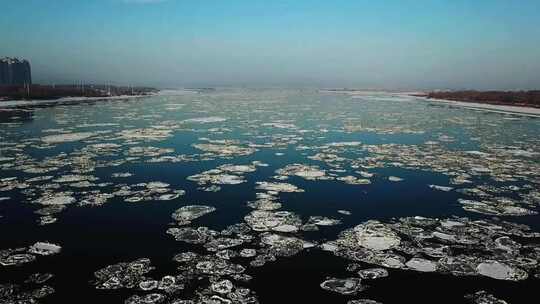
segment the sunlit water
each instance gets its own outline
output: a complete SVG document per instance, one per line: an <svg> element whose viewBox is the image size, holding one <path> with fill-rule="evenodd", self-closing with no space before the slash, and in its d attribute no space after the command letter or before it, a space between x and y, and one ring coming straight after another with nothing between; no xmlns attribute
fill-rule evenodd
<svg viewBox="0 0 540 304"><path fill-rule="evenodd" d="M215 280L229 279L237 286L249 288L260 303L343 303L353 299L370 299L385 303L465 303L464 295L484 290L510 303L533 303L539 281L536 265L526 269L529 278L517 281L500 280L480 275L457 276L443 271L419 272L406 266L397 268L383 267L389 271L388 277L360 282L368 288L352 296L322 289L319 285L329 277L354 279L357 271L347 271L347 265L358 262L360 269L381 266L347 259L321 247L323 243L336 240L341 232L369 220L391 223L405 217L418 216L433 218L467 217L472 220L497 217L506 221L529 225L531 232L540 232L539 202L540 119L471 111L383 93L343 94L310 90L255 90L222 89L215 91L117 101L105 101L23 109L28 113L4 114L0 126L0 230L0 249L27 247L41 240L62 246L61 253L49 256L37 256L36 261L14 266L0 266L0 283L20 284L23 291L41 287L23 281L35 272L55 274L45 283L57 291L38 301L44 303L122 303L131 296L158 293L166 296L165 303L173 303L175 299L201 299L197 292L208 292L209 276L202 275L186 280L184 289L172 294L161 290L143 291L138 288L96 289L94 272L109 265L147 257L155 268L145 277L159 280L165 275L181 275L183 271L172 258L178 253L192 251L204 255L215 255L205 248L205 243L189 244L166 233L170 227L207 227L218 232L233 224L246 223L245 217L255 210L248 202L257 201L256 193L265 193L281 206L267 212L288 211L302 219L300 223L282 228L248 232L252 239L230 249L237 253L243 248L253 248L261 252L268 246L260 243L263 233L294 237L314 244L289 256L279 256L261 266L250 265L254 258L234 257L229 262L241 265L252 279L242 283L227 276L212 276ZM188 205L207 205L217 209L182 226L177 225L171 216L176 209ZM224 164L249 165L246 172L216 172L215 180L199 184L191 177ZM531 247L508 256L513 258L526 256L539 261L538 237L513 238ZM478 201L509 198L511 202L493 204L489 212L464 208L459 198ZM62 209L47 215L37 211L47 206L46 199L60 196L72 198ZM259 188L257 182L286 183L297 187L298 192L271 192ZM323 216L335 220L334 225L318 225L316 232L304 226L311 216ZM307 165L304 172L287 174L277 171L291 164ZM409 259L414 255L392 247L392 252ZM486 259L501 259L500 253L485 252ZM227 185L227 178L218 174L235 175L238 181ZM458 190L474 189L484 192L480 196ZM145 183L165 182L154 191ZM169 194L172 200L158 200L162 194ZM452 187L444 191L430 186ZM305 179L305 171L314 176Z"/></svg>

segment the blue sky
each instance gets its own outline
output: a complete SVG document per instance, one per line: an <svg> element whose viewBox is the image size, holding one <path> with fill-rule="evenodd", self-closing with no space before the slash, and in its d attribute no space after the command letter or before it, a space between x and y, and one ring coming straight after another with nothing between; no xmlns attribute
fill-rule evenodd
<svg viewBox="0 0 540 304"><path fill-rule="evenodd" d="M370 88L421 89L444 88L511 89L540 88L540 0L505 1L501 0L411 0L391 1L335 0L331 1L305 0L273 1L269 0L0 0L0 56L17 56L31 60L35 82L54 83L80 81L143 84L158 86L246 85L251 86L326 86Z"/></svg>

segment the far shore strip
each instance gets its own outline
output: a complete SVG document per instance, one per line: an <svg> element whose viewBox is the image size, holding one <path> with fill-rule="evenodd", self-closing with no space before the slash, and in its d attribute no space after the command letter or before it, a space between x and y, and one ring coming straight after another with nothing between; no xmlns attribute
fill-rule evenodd
<svg viewBox="0 0 540 304"><path fill-rule="evenodd" d="M425 97L420 97L416 96L427 101L443 103L447 104L451 106L455 106L478 111L494 112L496 113L511 114L534 117L540 117L540 108L527 107L521 106L499 105L482 103L468 102L450 100L438 99L433 99Z"/></svg>
<svg viewBox="0 0 540 304"><path fill-rule="evenodd" d="M520 106L500 105L480 103L428 98L419 96L413 96L426 101L442 103L452 106L462 107L466 109L506 114L510 114L533 117L540 117L540 108L526 107ZM148 97L158 95L170 95L163 92L163 93L144 95L125 95L105 97L68 97L52 100L14 100L0 101L0 108L6 108L24 106L29 106L45 104L63 103L68 102L79 102L107 100L138 98ZM412 97L409 93L394 94L393 95L404 97ZM180 92L174 92L178 94Z"/></svg>
<svg viewBox="0 0 540 304"><path fill-rule="evenodd" d="M0 108L7 108L14 107L29 106L49 104L56 104L76 102L85 102L105 100L113 100L124 99L139 98L155 96L153 93L149 95L121 95L117 96L97 97L65 97L57 99L37 100L12 100L0 101Z"/></svg>

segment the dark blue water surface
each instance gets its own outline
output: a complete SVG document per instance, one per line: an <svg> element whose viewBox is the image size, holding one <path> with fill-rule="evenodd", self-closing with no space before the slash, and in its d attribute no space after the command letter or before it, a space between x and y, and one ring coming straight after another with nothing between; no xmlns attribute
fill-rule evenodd
<svg viewBox="0 0 540 304"><path fill-rule="evenodd" d="M308 180L294 175L283 181L304 190L300 193L279 193L280 209L296 213L306 222L310 216L324 216L341 220L340 225L319 227L319 231L293 234L318 244L336 239L341 231L373 219L386 222L409 216L444 218L455 216L481 219L493 216L463 210L458 198L472 198L456 191L445 192L430 188L432 184L460 189L486 185L500 188L510 185L529 185L516 193L505 193L498 196L518 198L539 187L540 171L512 181L494 181L493 176L473 175L472 184L451 185L452 176L429 167L419 168L404 153L381 157L377 166L359 168L355 163L367 164L366 158L378 156L367 148L388 145L419 147L425 151L429 141L436 141L436 148L446 152L433 155L443 157L462 151L483 151L502 158L494 149L520 149L531 153L511 158L533 169L538 168L540 147L540 119L435 106L425 101L379 93L357 95L320 93L314 90L241 90L225 89L202 94L186 93L121 101L106 101L13 109L0 125L1 156L0 179L15 177L19 184L30 178L49 175L54 179L67 174L78 174L70 160L81 155L101 164L81 174L98 178L90 188L78 188L51 180L28 183L26 188L1 191L0 212L0 249L27 247L41 240L61 245L63 250L57 255L40 257L34 262L18 266L0 266L0 283L22 284L31 273L48 272L56 276L46 283L56 289L55 293L39 301L43 303L121 303L133 294L145 294L136 290L97 290L92 282L95 271L111 264L148 257L156 268L150 275L155 278L177 273L173 255L186 251L205 253L204 246L175 241L166 231L173 224L172 213L183 206L196 204L214 206L217 210L193 221L192 227L205 226L218 231L232 224L244 222L244 217L252 211L246 202L256 200L256 182L275 181L276 170L295 163L317 166L335 177L351 175L359 177L358 171L372 172L371 185L350 185L338 180ZM238 257L232 260L244 265L254 280L238 284L254 290L260 303L345 303L352 299L367 298L386 303L466 303L463 295L484 290L510 303L536 303L539 279L532 276L520 282L497 280L480 276L459 277L441 273L424 273L401 269L389 269L389 277L367 282L368 288L354 297L324 290L318 286L328 277L348 277L356 275L345 270L350 261L314 247L290 257L281 257L260 267L251 267ZM40 226L35 211L41 208L36 202L45 192L45 185L58 184L50 193L70 191L78 201L82 191L98 190L102 193L113 193L122 184L128 186L154 181L168 183L171 190L185 190L185 195L171 201L153 200L131 203L116 195L102 205L93 207L71 204L56 216L57 223ZM269 165L243 175L247 182L236 185L222 185L219 192L203 192L196 183L185 178L225 164L248 164L257 160ZM206 143L205 138L212 140L234 140L241 146L269 144L248 155L206 154L192 145ZM168 162L147 162L153 157L128 155L131 147L150 147L173 149L162 156L192 156L190 161ZM146 139L122 137L121 132L138 128L168 130L167 137ZM533 231L540 232L540 218L537 214L524 216L501 216L503 220L529 225ZM44 136L91 131L89 138L48 144ZM21 165L37 167L60 155L62 160L52 172L26 173ZM114 143L120 146L110 155L93 154L82 148L99 143ZM330 163L308 158L322 152L337 155L345 159L334 169ZM330 143L355 141L362 144L345 148L324 147ZM183 120L207 117L222 117L223 121L204 123ZM112 173L129 172L134 176L114 179ZM187 299L193 296L194 290L188 289L180 296ZM32 113L31 118L22 119L21 110ZM389 175L403 178L400 182L388 181ZM457 170L456 163L448 162L450 172ZM349 210L351 215L339 214L338 210ZM113 167L111 161L126 161ZM526 207L538 212L538 205ZM99 188L96 183L112 183ZM429 164L430 160L421 158L417 160ZM402 165L390 164L401 159ZM365 268L374 266L361 263Z"/></svg>

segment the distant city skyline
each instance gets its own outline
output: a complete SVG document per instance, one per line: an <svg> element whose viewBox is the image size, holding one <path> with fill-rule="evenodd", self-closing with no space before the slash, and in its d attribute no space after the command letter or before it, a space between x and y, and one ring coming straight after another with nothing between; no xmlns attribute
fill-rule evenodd
<svg viewBox="0 0 540 304"><path fill-rule="evenodd" d="M272 1L253 0L248 1L113 0L72 1L6 0L1 3L0 34L0 57L15 57L29 60L32 65L33 82L42 84L83 82L146 85L158 87L227 86L343 87L416 90L427 89L540 89L540 0L513 1L493 0L373 1L351 0L322 1L318 0Z"/></svg>
<svg viewBox="0 0 540 304"><path fill-rule="evenodd" d="M26 60L21 60L17 58L8 58L10 57L2 58L0 56L0 85L28 85L32 84L31 69L30 63Z"/></svg>

